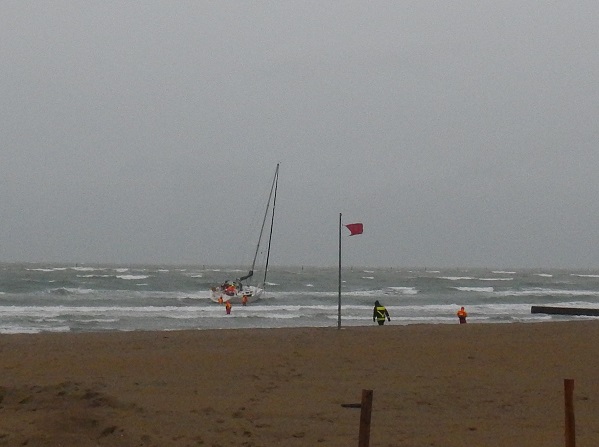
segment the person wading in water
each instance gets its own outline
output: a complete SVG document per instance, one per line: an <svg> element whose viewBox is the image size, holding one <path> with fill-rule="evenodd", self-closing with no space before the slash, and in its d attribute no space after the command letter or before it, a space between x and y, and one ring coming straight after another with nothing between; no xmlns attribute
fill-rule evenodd
<svg viewBox="0 0 599 447"><path fill-rule="evenodd" d="M468 315L464 307L460 307L462 308L457 312L457 315L459 319L459 324L465 324L467 323L466 318Z"/></svg>

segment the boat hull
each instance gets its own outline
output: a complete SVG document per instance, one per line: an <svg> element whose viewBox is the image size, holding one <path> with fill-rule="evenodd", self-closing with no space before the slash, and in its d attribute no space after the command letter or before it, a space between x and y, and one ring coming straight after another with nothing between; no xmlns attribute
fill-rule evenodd
<svg viewBox="0 0 599 447"><path fill-rule="evenodd" d="M246 299L246 303L251 303L260 299L263 292L262 288L255 286L244 286L242 290L231 293L227 293L219 288L212 288L210 295L210 299L215 302L222 303L229 301L233 304L243 304L245 295Z"/></svg>

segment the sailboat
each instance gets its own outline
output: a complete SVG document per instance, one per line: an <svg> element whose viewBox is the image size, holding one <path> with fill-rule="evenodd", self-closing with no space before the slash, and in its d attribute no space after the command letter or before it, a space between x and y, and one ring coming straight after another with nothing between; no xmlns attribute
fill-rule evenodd
<svg viewBox="0 0 599 447"><path fill-rule="evenodd" d="M271 186L270 191L259 234L254 256L249 272L245 275L233 280L228 280L217 286L212 287L210 291L210 297L212 301L220 303L226 303L225 302L246 304L256 301L263 295L265 287L270 253L275 210L278 181L279 164L277 164ZM264 231L269 213L270 215L270 227L265 262L263 268L263 275L257 283L251 283L255 280L254 273L256 268L256 264L263 240Z"/></svg>

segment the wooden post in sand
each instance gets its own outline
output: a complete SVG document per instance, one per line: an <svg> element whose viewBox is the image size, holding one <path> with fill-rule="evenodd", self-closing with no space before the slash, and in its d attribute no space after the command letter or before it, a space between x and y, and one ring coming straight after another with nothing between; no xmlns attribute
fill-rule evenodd
<svg viewBox="0 0 599 447"><path fill-rule="evenodd" d="M358 447L369 447L370 433L371 417L373 394L373 390L362 390L361 412L360 417L359 442Z"/></svg>
<svg viewBox="0 0 599 447"><path fill-rule="evenodd" d="M574 380L572 379L564 379L565 411L565 447L575 447L575 420L573 400Z"/></svg>

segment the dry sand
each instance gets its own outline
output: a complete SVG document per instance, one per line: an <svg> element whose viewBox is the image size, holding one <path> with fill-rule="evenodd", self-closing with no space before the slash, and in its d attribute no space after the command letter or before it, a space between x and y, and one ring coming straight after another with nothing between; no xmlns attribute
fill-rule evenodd
<svg viewBox="0 0 599 447"><path fill-rule="evenodd" d="M564 378L574 378L577 439L579 446L599 446L599 390L597 350L599 321L523 324L412 325L356 328L237 330L76 334L0 335L0 446L157 446L357 446L360 410L344 408L340 404L360 402L362 389L373 389L371 446L564 446Z"/></svg>

